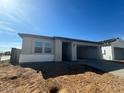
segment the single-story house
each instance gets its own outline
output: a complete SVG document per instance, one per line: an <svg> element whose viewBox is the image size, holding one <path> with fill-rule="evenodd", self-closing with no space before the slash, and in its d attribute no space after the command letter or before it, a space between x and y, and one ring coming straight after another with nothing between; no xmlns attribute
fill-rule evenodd
<svg viewBox="0 0 124 93"><path fill-rule="evenodd" d="M102 51L102 58L108 60L124 60L124 40L123 40L119 38L116 38L112 39L101 41L102 45L101 49Z"/></svg>
<svg viewBox="0 0 124 93"><path fill-rule="evenodd" d="M53 61L57 62L66 61L75 61L83 59L105 59L109 60L120 59L124 59L123 52L121 51L124 51L124 41L118 38L113 40L107 40L99 42L98 42L83 40L74 39L62 37L53 37L47 36L35 35L29 34L19 33L19 35L22 39L22 51L20 55L19 61L20 63L27 62L48 62Z"/></svg>

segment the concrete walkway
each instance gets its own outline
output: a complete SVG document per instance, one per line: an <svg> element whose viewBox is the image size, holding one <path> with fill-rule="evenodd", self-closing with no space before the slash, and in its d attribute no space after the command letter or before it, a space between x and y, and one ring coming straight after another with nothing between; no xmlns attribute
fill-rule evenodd
<svg viewBox="0 0 124 93"><path fill-rule="evenodd" d="M115 62L117 63L111 61L97 60L89 60L85 59L87 60L81 60L77 62L80 64L85 64L96 68L106 72L111 73L117 76L119 76L119 77L124 79L124 63L119 63Z"/></svg>

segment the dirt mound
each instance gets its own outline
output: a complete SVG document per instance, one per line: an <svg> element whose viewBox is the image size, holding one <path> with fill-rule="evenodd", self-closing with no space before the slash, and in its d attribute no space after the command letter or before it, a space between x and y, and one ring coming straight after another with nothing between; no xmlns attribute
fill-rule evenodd
<svg viewBox="0 0 124 93"><path fill-rule="evenodd" d="M91 72L86 72L81 74L73 75L68 75L60 76L55 78L51 78L46 80L43 78L41 73L36 73L38 72L29 68L22 68L17 66L13 66L9 64L5 63L7 64L0 64L0 93L124 93L124 80L121 80L117 77L107 73L102 75Z"/></svg>
<svg viewBox="0 0 124 93"><path fill-rule="evenodd" d="M0 93L43 93L41 92L46 91L45 84L45 80L43 79L41 74L37 74L36 71L33 70L29 68L23 68L10 65L9 65L5 64L7 65L2 65L0 68Z"/></svg>
<svg viewBox="0 0 124 93"><path fill-rule="evenodd" d="M123 80L119 80L118 78L114 76L109 74L99 75L95 73L91 72L86 72L86 73L75 75L67 76L63 76L55 78L54 80L67 89L69 90L67 91L71 91L68 93L124 93L124 82ZM49 80L52 81L52 80L53 79Z"/></svg>

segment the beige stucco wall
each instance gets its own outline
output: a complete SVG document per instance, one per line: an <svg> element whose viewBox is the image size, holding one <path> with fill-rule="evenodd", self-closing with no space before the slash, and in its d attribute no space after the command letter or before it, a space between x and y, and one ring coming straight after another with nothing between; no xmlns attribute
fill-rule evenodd
<svg viewBox="0 0 124 93"><path fill-rule="evenodd" d="M54 46L55 50L54 48L55 60L55 61L60 62L58 61L62 61L62 41L57 39L55 39L54 44L55 48Z"/></svg>
<svg viewBox="0 0 124 93"><path fill-rule="evenodd" d="M30 62L47 62L54 61L54 55L52 54L21 54L19 59L19 63Z"/></svg>
<svg viewBox="0 0 124 93"><path fill-rule="evenodd" d="M54 41L52 39L40 38L26 37L24 37L22 43L22 54L34 54L35 52L34 53L35 49L34 51L35 47L35 42L37 41L44 42L42 43L47 42L48 42L52 44L52 54L54 54ZM43 47L44 47L44 46L43 45Z"/></svg>
<svg viewBox="0 0 124 93"><path fill-rule="evenodd" d="M89 43L85 42L73 42L78 45L89 46L100 46L97 44Z"/></svg>
<svg viewBox="0 0 124 93"><path fill-rule="evenodd" d="M33 53L32 48L33 48L32 45L33 38L29 37L23 37L22 44L22 52L20 53L25 54L32 54Z"/></svg>
<svg viewBox="0 0 124 93"><path fill-rule="evenodd" d="M76 61L77 59L77 45L74 43L72 43L72 61Z"/></svg>

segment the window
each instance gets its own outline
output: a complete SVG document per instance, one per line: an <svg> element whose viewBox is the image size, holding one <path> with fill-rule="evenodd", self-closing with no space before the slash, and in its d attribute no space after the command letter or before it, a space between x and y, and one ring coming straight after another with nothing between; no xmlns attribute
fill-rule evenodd
<svg viewBox="0 0 124 93"><path fill-rule="evenodd" d="M103 54L106 55L106 51L105 49Z"/></svg>
<svg viewBox="0 0 124 93"><path fill-rule="evenodd" d="M52 53L52 44L50 43L45 43L45 47L44 50L45 48L44 52L47 53Z"/></svg>
<svg viewBox="0 0 124 93"><path fill-rule="evenodd" d="M35 42L35 53L43 53L43 46L42 42Z"/></svg>

